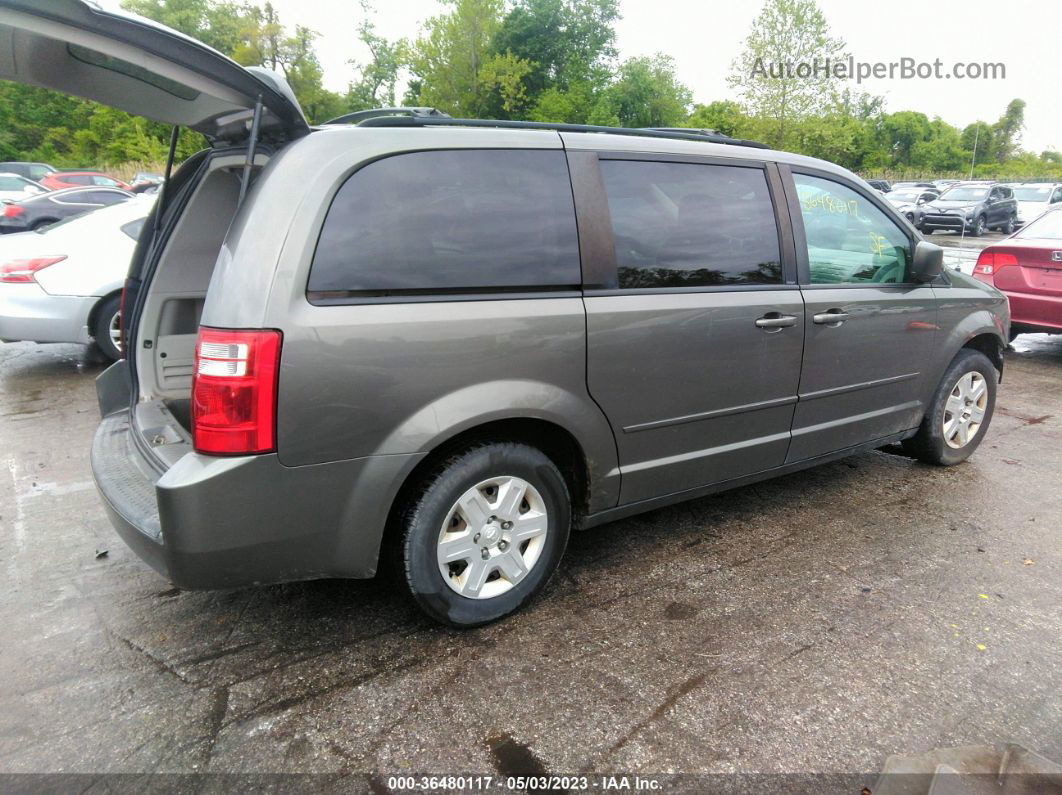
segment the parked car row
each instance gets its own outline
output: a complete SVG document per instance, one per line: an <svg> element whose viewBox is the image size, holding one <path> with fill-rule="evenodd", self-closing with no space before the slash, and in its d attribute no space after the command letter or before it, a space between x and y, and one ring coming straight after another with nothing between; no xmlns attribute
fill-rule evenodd
<svg viewBox="0 0 1062 795"><path fill-rule="evenodd" d="M56 222L131 199L136 195L124 189L108 187L78 187L46 192L31 196L20 201L4 204L0 210L0 233L13 233L38 230Z"/></svg>
<svg viewBox="0 0 1062 795"><path fill-rule="evenodd" d="M154 202L154 196L133 197L130 193L118 204L87 214L80 214L31 231L0 237L0 341L16 341L96 343L103 354L113 360L120 357L119 308L121 292L137 238ZM72 189L58 194L77 193L102 189Z"/></svg>
<svg viewBox="0 0 1062 795"><path fill-rule="evenodd" d="M867 183L885 194L888 201L918 229L930 234L936 231L952 231L978 236L993 228L1007 235L1055 206L1062 206L1062 183L1000 183L989 181L942 180L890 183L886 180L872 179Z"/></svg>

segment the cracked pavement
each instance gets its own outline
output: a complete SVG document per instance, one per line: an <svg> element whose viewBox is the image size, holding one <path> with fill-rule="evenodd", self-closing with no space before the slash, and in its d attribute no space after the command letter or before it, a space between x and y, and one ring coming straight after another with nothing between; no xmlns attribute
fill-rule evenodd
<svg viewBox="0 0 1062 795"><path fill-rule="evenodd" d="M486 628L461 633L431 625L386 581L328 581L214 592L183 592L148 569L117 539L98 501L87 461L97 418L93 379L102 367L83 346L0 344L0 454L7 479L0 493L0 772L148 773L161 772L497 773L878 771L887 755L969 744L1019 742L1052 758L1062 758L1062 490L1062 337L1028 335L1009 353L996 416L981 449L964 466L941 470L881 450L577 534L547 594L522 613Z"/></svg>

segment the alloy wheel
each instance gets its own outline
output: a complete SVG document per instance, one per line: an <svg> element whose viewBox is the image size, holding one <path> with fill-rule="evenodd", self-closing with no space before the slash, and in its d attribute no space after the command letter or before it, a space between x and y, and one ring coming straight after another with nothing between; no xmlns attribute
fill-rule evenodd
<svg viewBox="0 0 1062 795"><path fill-rule="evenodd" d="M544 547L549 525L545 502L537 489L525 480L512 476L502 476L482 481L463 493L450 509L438 535L437 556L439 569L448 587L463 597L477 599L489 599L505 593L521 582L538 562Z"/></svg>
<svg viewBox="0 0 1062 795"><path fill-rule="evenodd" d="M976 436L985 418L988 399L988 386L984 376L979 371L970 371L960 377L954 386L946 401L942 424L943 436L947 445L955 450L964 447Z"/></svg>
<svg viewBox="0 0 1062 795"><path fill-rule="evenodd" d="M121 329L120 310L111 317L108 326L108 335L111 342L117 351L121 352L122 348L121 341Z"/></svg>

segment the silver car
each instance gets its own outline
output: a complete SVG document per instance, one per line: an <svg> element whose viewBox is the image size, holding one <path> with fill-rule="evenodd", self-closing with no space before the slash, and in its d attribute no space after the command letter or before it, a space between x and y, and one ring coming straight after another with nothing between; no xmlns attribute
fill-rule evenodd
<svg viewBox="0 0 1062 795"><path fill-rule="evenodd" d="M204 588L326 577L373 577L387 560L428 615L455 626L481 625L518 609L543 589L561 560L570 532L896 442L923 461L947 465L964 461L988 433L1008 330L1007 302L996 289L957 273L942 273L942 250L926 242L868 184L836 165L710 134L462 120L420 111L310 129L287 87L272 74L245 69L183 36L74 0L0 0L0 32L21 57L0 63L0 77L65 90L199 131L213 143L173 172L141 237L125 289L124 359L102 373L98 383L102 420L93 442L91 467L118 534L148 563L181 587Z"/></svg>

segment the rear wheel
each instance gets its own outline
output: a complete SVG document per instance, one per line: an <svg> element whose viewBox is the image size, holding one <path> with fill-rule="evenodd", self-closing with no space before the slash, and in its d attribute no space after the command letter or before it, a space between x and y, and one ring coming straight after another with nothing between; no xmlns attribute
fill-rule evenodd
<svg viewBox="0 0 1062 795"><path fill-rule="evenodd" d="M902 443L906 452L924 462L946 466L957 464L967 459L977 448L987 431L993 414L996 395L997 373L991 361L979 351L964 348L955 358L945 373L916 435Z"/></svg>
<svg viewBox="0 0 1062 795"><path fill-rule="evenodd" d="M522 443L484 443L449 458L421 483L400 519L403 538L401 551L406 583L416 603L432 618L455 627L473 627L493 621L522 607L543 589L557 567L567 544L571 518L570 496L565 481L552 461L538 450Z"/></svg>
<svg viewBox="0 0 1062 795"><path fill-rule="evenodd" d="M120 297L116 295L102 301L96 312L93 329L93 336L101 352L109 359L113 361L121 358L120 325Z"/></svg>
<svg viewBox="0 0 1062 795"><path fill-rule="evenodd" d="M32 231L38 231L50 225L55 223L55 219L43 219L35 222L30 225L29 229Z"/></svg>

